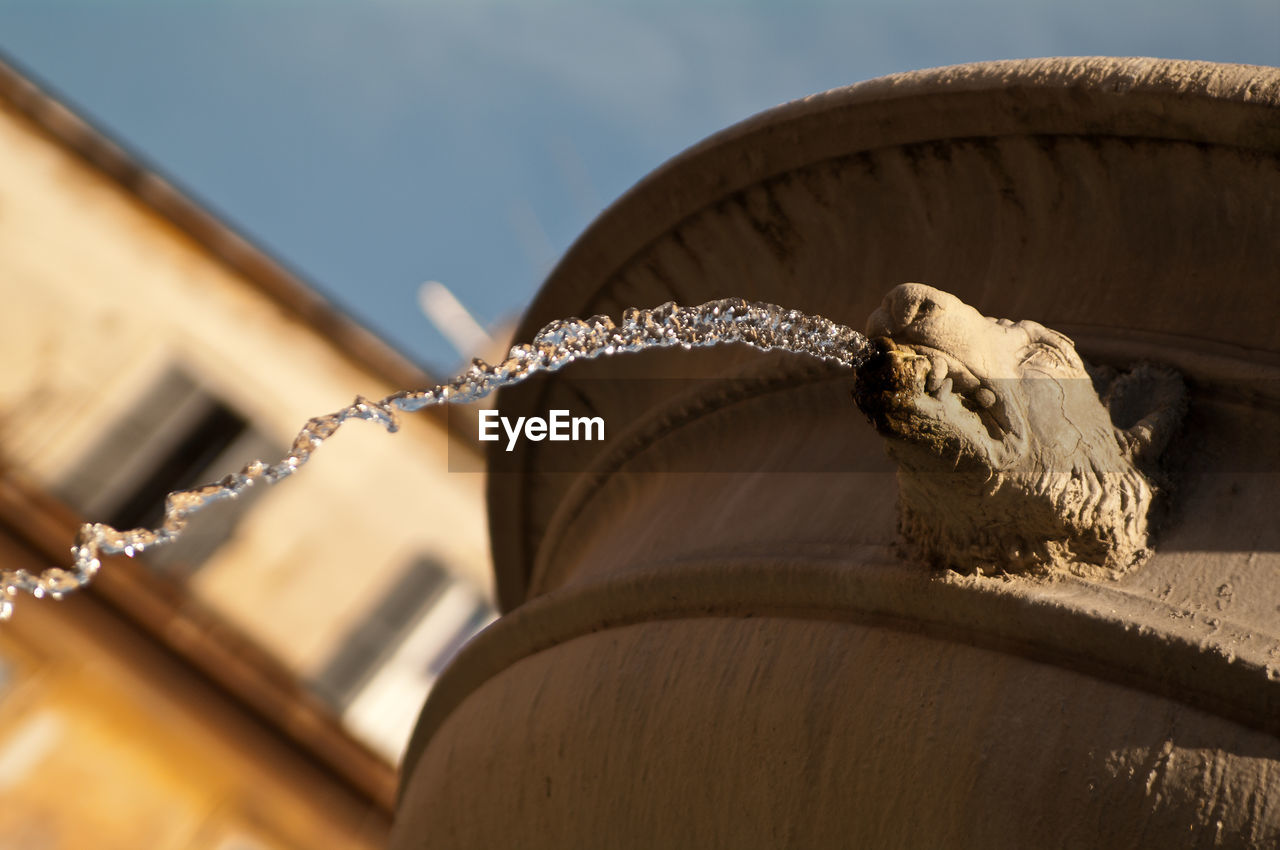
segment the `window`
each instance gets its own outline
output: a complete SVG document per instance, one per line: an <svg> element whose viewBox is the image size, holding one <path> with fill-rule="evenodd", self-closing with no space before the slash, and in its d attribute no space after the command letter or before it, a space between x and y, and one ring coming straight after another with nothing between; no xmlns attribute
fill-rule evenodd
<svg viewBox="0 0 1280 850"><path fill-rule="evenodd" d="M357 736L394 762L401 754L423 702L439 674L468 640L497 617L494 609L471 584L456 577L434 558L424 556L414 560L365 618L355 627L311 685L341 713L347 726Z"/></svg>
<svg viewBox="0 0 1280 850"><path fill-rule="evenodd" d="M244 417L206 391L180 370L171 369L105 433L58 489L58 494L87 518L104 521L120 529L157 526L162 521L164 498L170 492L217 480L254 459L278 457L283 450L256 430ZM229 535L254 500L254 490L235 500L219 502L208 507L177 542L147 553L143 560L158 570L184 575L196 570Z"/></svg>
<svg viewBox="0 0 1280 850"><path fill-rule="evenodd" d="M451 578L440 563L428 556L413 561L383 598L377 603L341 643L340 647L313 681L313 688L336 708L344 709L378 668L402 641L421 613L433 606L451 583Z"/></svg>

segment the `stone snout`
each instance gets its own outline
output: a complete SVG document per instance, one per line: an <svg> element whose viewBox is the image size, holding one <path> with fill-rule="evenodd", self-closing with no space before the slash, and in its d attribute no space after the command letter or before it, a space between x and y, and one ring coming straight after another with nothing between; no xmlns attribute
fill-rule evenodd
<svg viewBox="0 0 1280 850"><path fill-rule="evenodd" d="M556 441L603 440L605 431L603 417L572 416L569 410L561 409L550 410L548 417L517 417L513 420L500 414L496 409L481 410L478 417L478 440L483 441L498 441L505 436L506 442L505 451L512 452L521 437L534 442L545 440Z"/></svg>
<svg viewBox="0 0 1280 850"><path fill-rule="evenodd" d="M923 284L911 283L893 288L867 322L867 334L876 341L876 354L858 371L853 398L886 441L899 470L899 529L906 547L934 565L967 573L1069 572L1091 578L1114 577L1142 563L1150 555L1150 523L1158 459L1185 412L1184 382L1174 371L1144 363L1124 372L1086 366L1069 337L1033 322L988 318L956 297Z"/></svg>

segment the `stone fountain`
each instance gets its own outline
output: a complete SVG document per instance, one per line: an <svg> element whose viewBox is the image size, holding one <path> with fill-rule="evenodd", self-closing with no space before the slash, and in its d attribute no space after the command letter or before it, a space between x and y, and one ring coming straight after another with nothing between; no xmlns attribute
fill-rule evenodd
<svg viewBox="0 0 1280 850"><path fill-rule="evenodd" d="M606 442L534 443L490 452L490 513L502 618L461 653L428 700L406 758L394 847L1060 847L1275 846L1280 837L1280 336L1280 70L1143 59L1062 59L978 64L895 76L799 100L728 129L668 163L603 213L550 276L517 337L559 316L610 313L673 299L687 305L727 296L784 304L869 330L879 353L859 372L735 348L660 351L587 363L502 391L497 407L512 417L567 407L609 423Z"/></svg>

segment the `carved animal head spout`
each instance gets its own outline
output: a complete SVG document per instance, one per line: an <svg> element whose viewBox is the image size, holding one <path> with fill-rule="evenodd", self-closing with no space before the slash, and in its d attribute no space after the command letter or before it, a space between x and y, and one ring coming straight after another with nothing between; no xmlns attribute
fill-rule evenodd
<svg viewBox="0 0 1280 850"><path fill-rule="evenodd" d="M1154 489L1150 471L1186 409L1182 379L1172 371L1143 363L1125 373L1085 366L1068 337L1033 322L988 318L950 294L910 282L892 289L868 321L867 334L877 340L877 354L859 370L853 398L887 441L900 473L899 525L905 542L933 564L963 572L1046 572L1064 570L1094 578L1114 576L1141 563L1149 555L1148 524Z"/></svg>

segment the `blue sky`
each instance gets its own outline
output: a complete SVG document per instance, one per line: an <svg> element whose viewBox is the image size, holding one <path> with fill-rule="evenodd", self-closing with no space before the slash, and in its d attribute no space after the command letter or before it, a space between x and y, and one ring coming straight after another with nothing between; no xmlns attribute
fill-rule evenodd
<svg viewBox="0 0 1280 850"><path fill-rule="evenodd" d="M710 133L780 102L887 73L977 60L1057 55L1141 55L1280 65L1280 0L1078 0L1072 4L1039 0L819 2L625 2L621 0L458 0L219 0L96 0L0 0L0 51L395 345L439 373L456 365L452 350L416 309L416 289L424 279L442 280L486 323L519 313L555 261L598 212L648 171Z"/></svg>

